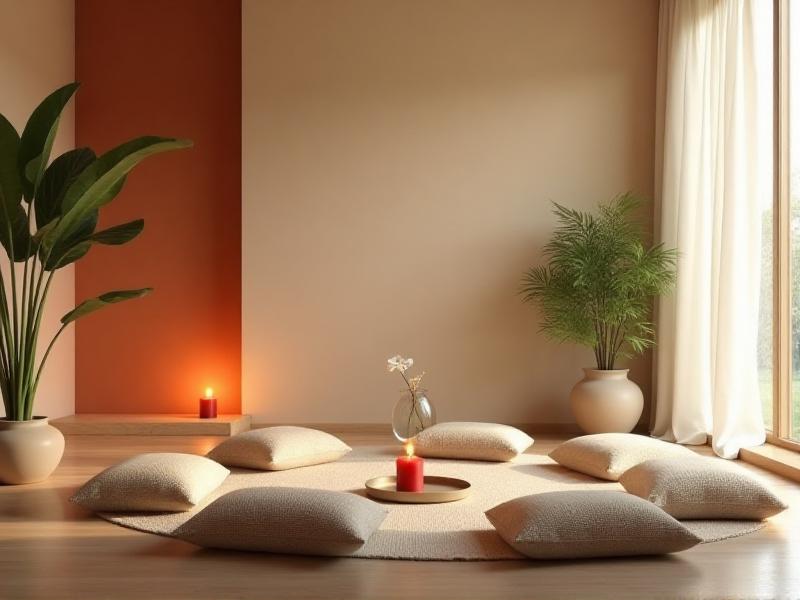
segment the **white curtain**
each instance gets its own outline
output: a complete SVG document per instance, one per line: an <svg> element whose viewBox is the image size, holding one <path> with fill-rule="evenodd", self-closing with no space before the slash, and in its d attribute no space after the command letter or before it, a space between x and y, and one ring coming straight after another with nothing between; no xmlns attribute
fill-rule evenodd
<svg viewBox="0 0 800 600"><path fill-rule="evenodd" d="M659 338L656 353L656 407L651 428L654 436L687 444L703 444L711 434L714 452L726 458L736 457L740 448L764 443L765 435L758 388L757 347L762 212L772 203L772 78L771 69L772 33L772 3L768 0L661 0L659 30L656 191L657 238L680 252L676 292L658 302L657 318Z"/></svg>

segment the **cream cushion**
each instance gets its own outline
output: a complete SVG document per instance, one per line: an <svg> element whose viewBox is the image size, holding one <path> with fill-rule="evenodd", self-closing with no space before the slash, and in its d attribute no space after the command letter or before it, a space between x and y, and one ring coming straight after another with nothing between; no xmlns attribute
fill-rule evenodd
<svg viewBox="0 0 800 600"><path fill-rule="evenodd" d="M388 513L378 504L355 494L336 491L289 487L254 487L236 490L219 497L175 531L174 537L205 547L280 553L334 556L351 554L360 548L378 528Z"/></svg>
<svg viewBox="0 0 800 600"><path fill-rule="evenodd" d="M240 467L261 470L283 470L335 461L350 452L351 448L334 436L321 431L303 427L289 426L277 426L253 430L238 434L223 442L208 453L208 458L230 467Z"/></svg>
<svg viewBox="0 0 800 600"><path fill-rule="evenodd" d="M604 433L583 436L569 440L561 444L549 454L550 458L569 469L606 480L616 481L627 470L647 460L659 458L685 458L698 456L683 446L640 435L620 433Z"/></svg>
<svg viewBox="0 0 800 600"><path fill-rule="evenodd" d="M104 470L81 487L71 499L75 503L96 512L143 511L182 511L190 509L219 487L230 473L228 469L209 459L196 455L176 453L150 453L136 456Z"/></svg>
<svg viewBox="0 0 800 600"><path fill-rule="evenodd" d="M530 495L509 501L484 513L502 538L517 551L531 558L542 559L556 559L663 554L684 550L698 544L701 540L675 519L652 504L637 497L620 491L561 491Z"/></svg>
<svg viewBox="0 0 800 600"><path fill-rule="evenodd" d="M531 446L534 442L533 438L516 428L502 424L471 422L448 422L434 425L422 431L414 440L414 452L422 457L463 459L502 462L511 460Z"/></svg>
<svg viewBox="0 0 800 600"><path fill-rule="evenodd" d="M765 519L788 508L781 500L754 477L736 465L720 459L705 457L694 457L689 459L658 459L646 461L626 471L619 480L627 491L653 503L677 519Z"/></svg>

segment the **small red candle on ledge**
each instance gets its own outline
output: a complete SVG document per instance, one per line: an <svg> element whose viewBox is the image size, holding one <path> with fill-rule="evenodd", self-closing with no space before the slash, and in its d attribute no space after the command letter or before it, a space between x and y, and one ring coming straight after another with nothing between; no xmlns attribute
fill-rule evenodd
<svg viewBox="0 0 800 600"><path fill-rule="evenodd" d="M205 391L205 397L199 399L199 418L217 418L217 400L214 396L213 390L211 387L207 387Z"/></svg>
<svg viewBox="0 0 800 600"><path fill-rule="evenodd" d="M406 452L406 456L401 456L396 459L396 487L397 491L406 492L422 492L424 486L423 459L413 455L413 446L410 442L405 446Z"/></svg>

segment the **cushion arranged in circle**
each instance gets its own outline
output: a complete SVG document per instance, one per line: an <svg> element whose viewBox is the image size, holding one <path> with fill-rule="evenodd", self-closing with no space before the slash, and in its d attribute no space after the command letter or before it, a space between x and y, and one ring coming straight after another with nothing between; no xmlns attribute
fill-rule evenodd
<svg viewBox="0 0 800 600"><path fill-rule="evenodd" d="M267 552L332 556L349 555L359 549L378 528L388 513L381 505L355 494L335 491L289 487L256 487L232 491L218 498L178 528L173 535L178 538L205 547Z"/></svg>
<svg viewBox="0 0 800 600"><path fill-rule="evenodd" d="M486 560L519 559L525 558L505 542L485 516L485 512L504 502L532 494L559 491L624 490L619 483L600 480L560 467L545 455L524 453L511 462L482 462L471 460L425 459L425 474L463 479L472 485L472 494L464 500L440 504L380 504L389 513L378 530L352 556L363 558L426 560ZM362 495L367 479L394 474L394 459L403 450L396 444L392 446L360 446L337 462L281 471L234 469L222 485L199 505L186 512L109 512L99 514L105 519L125 527L166 536L174 536L179 528L223 495L239 489L288 487L330 490ZM765 521L696 520L683 522L685 526L707 542L743 535L763 528Z"/></svg>
<svg viewBox="0 0 800 600"><path fill-rule="evenodd" d="M414 450L416 454L426 457L477 460L497 462L509 461L525 451L535 442L532 438L517 428L501 424L474 422L447 422L434 425L422 431L414 440Z"/></svg>
<svg viewBox="0 0 800 600"><path fill-rule="evenodd" d="M197 455L177 453L150 453L136 456L106 469L84 484L70 500L90 510L99 512L138 511L184 511L192 508L220 486L230 473L228 469L213 461Z"/></svg>
<svg viewBox="0 0 800 600"><path fill-rule="evenodd" d="M522 554L534 559L558 559L665 554L687 549L703 541L681 523L652 504L633 495L616 491L560 491L526 496L506 502L486 512L486 516L506 542Z"/></svg>
<svg viewBox="0 0 800 600"><path fill-rule="evenodd" d="M619 481L627 491L651 502L677 519L765 519L782 511L788 507L759 480L737 465L723 459L696 456L691 458L649 460L630 469L623 474Z"/></svg>
<svg viewBox="0 0 800 600"><path fill-rule="evenodd" d="M207 457L229 467L239 467L260 470L284 470L336 461L351 451L350 447L333 435L315 429L293 426L275 426L247 431L234 436L223 442L208 453Z"/></svg>
<svg viewBox="0 0 800 600"><path fill-rule="evenodd" d="M647 460L662 458L687 458L697 456L692 451L682 446L641 435L622 433L603 433L583 436L569 440L561 444L549 454L550 458L567 468L595 477L616 482L625 471Z"/></svg>

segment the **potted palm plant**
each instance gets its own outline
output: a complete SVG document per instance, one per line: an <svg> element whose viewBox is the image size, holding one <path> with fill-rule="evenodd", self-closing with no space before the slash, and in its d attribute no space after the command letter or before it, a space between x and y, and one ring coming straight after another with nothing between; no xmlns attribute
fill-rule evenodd
<svg viewBox="0 0 800 600"><path fill-rule="evenodd" d="M44 99L32 113L21 136L4 116L0 114L0 240L8 262L0 272L0 387L6 416L0 420L0 482L8 484L27 483L46 479L61 461L65 440L59 431L48 424L47 418L33 414L36 393L48 357L61 332L76 320L112 304L144 296L151 288L113 291L83 301L61 318L61 327L39 356L40 326L52 280L58 270L84 257L95 244L120 245L131 241L142 231L144 222L140 219L97 231L99 209L113 200L120 192L130 171L145 158L154 154L190 146L191 141L152 136L140 137L124 143L99 156L87 147L71 150L50 161L51 152L62 111L76 91L78 83L71 83L57 90Z"/></svg>
<svg viewBox="0 0 800 600"><path fill-rule="evenodd" d="M524 275L521 290L525 301L539 304L542 314L541 331L558 342L572 342L593 348L597 368L584 368L584 379L575 385L570 395L572 410L578 424L586 433L629 432L634 428L642 414L643 398L640 388L627 378L628 369L616 369L618 359L641 353L656 342L651 316L653 298L668 292L674 284L677 252L659 245L646 245L641 224L633 216L641 201L627 192L600 206L596 214L573 210L558 204L553 205L558 225L543 252L549 264L532 268Z"/></svg>

